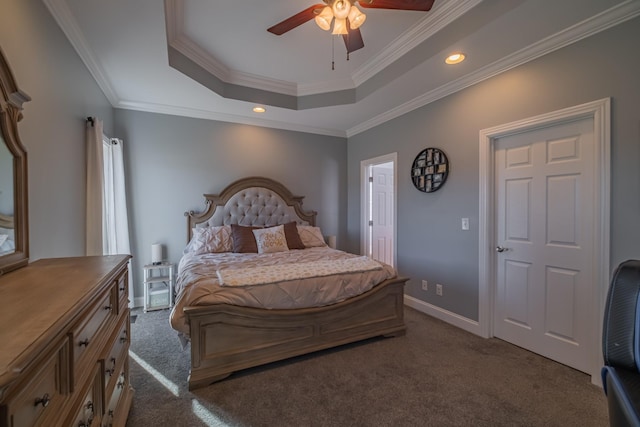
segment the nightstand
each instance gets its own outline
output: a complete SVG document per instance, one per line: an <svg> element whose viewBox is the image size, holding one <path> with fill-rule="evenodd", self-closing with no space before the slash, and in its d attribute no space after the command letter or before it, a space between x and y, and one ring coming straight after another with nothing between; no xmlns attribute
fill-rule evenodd
<svg viewBox="0 0 640 427"><path fill-rule="evenodd" d="M144 266L144 312L168 308L172 308L174 301L174 270L175 264L166 262L159 264L149 264Z"/></svg>

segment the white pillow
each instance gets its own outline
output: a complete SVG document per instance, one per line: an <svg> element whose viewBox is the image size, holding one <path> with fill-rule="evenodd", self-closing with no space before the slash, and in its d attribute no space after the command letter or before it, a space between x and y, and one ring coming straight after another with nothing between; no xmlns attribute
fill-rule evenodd
<svg viewBox="0 0 640 427"><path fill-rule="evenodd" d="M306 248L315 247L323 247L327 246L322 233L319 227L309 226L297 225L298 232L302 241Z"/></svg>
<svg viewBox="0 0 640 427"><path fill-rule="evenodd" d="M270 253L288 251L289 249L287 245L283 224L278 226L253 230L253 233L255 237L258 250L258 253Z"/></svg>
<svg viewBox="0 0 640 427"><path fill-rule="evenodd" d="M194 228L192 230L193 237L185 249L183 253L192 253L197 254L212 253L233 252L233 242L231 236L231 228L228 224L223 226L217 226Z"/></svg>

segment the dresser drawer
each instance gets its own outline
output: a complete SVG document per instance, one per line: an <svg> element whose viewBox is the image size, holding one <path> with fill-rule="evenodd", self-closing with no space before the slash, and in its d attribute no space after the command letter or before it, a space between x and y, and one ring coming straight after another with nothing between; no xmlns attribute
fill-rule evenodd
<svg viewBox="0 0 640 427"><path fill-rule="evenodd" d="M128 367L128 361L125 361L125 363L118 372L117 382L110 396L107 396L107 406L104 417L103 427L124 426L128 409L125 404L121 400L127 393L129 388Z"/></svg>
<svg viewBox="0 0 640 427"><path fill-rule="evenodd" d="M117 333L112 337L112 341L110 343L109 352L104 361L104 383L106 391L106 395L109 395L113 389L118 376L118 370L122 368L126 359L128 358L129 338L129 328L130 322L129 313L128 313L122 317L117 329Z"/></svg>
<svg viewBox="0 0 640 427"><path fill-rule="evenodd" d="M94 369L94 374L88 388L83 397L80 408L76 410L75 415L70 425L72 427L85 427L99 425L101 421L102 407L102 386L101 377L102 371L101 366L98 362Z"/></svg>
<svg viewBox="0 0 640 427"><path fill-rule="evenodd" d="M66 340L54 352L35 369L26 376L26 383L15 396L9 398L6 403L6 409L10 427L48 425L50 420L58 415L65 401L68 377L64 375L69 373L67 369L68 363L68 344Z"/></svg>
<svg viewBox="0 0 640 427"><path fill-rule="evenodd" d="M128 302L129 304L128 297L128 270L124 270L121 274L116 280L117 293L118 297L118 313L121 313L124 309L128 307Z"/></svg>
<svg viewBox="0 0 640 427"><path fill-rule="evenodd" d="M113 289L110 289L99 298L99 302L93 306L91 310L84 319L80 321L72 331L73 353L73 360L76 372L83 363L83 355L86 353L91 353L90 349L95 349L95 341L99 340L98 333L101 327L113 314L115 306L113 299Z"/></svg>

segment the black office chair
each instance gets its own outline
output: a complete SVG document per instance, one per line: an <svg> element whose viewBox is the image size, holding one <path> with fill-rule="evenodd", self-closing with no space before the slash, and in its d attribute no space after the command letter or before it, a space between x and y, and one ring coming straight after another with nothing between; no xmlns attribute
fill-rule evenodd
<svg viewBox="0 0 640 427"><path fill-rule="evenodd" d="M622 263L616 268L608 294L604 317L603 334L603 346L604 366L602 370L602 376L604 391L607 396L610 426L640 426L640 260L630 260Z"/></svg>

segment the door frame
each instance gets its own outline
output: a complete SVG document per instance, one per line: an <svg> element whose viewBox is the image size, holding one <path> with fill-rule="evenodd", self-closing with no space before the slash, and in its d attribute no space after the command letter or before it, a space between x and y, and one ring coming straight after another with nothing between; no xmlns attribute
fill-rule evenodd
<svg viewBox="0 0 640 427"><path fill-rule="evenodd" d="M368 181L368 176L367 171L369 167L381 164L389 163L393 163L393 193L394 191L392 211L393 209L393 257L394 267L397 267L397 181L398 183L397 174L397 152L393 152L388 154L369 159L363 160L360 163L361 199L360 219L361 227L361 231L360 254L366 254L366 247L367 239L370 239L369 232L369 228L366 220L367 216L369 202Z"/></svg>
<svg viewBox="0 0 640 427"><path fill-rule="evenodd" d="M601 385L600 370L602 366L602 352L601 341L604 310L610 277L609 259L610 245L610 140L611 101L609 97L599 100L481 130L479 137L479 330L482 336L486 338L493 337L494 300L496 295L495 246L495 172L495 141L502 137L585 118L592 119L594 123L594 176L596 181L594 207L594 254L592 273L595 284L592 297L593 303L592 312L598 315L590 317L592 322L589 329L592 333L589 347L593 353L590 357L590 372L592 384Z"/></svg>

